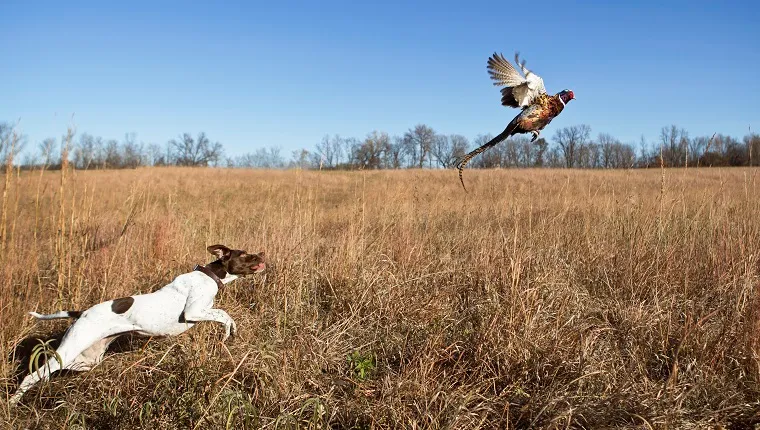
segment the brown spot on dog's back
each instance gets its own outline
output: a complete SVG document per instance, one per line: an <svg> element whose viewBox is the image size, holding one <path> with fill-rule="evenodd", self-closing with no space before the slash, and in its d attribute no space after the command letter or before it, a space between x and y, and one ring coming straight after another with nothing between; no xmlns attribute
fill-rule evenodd
<svg viewBox="0 0 760 430"><path fill-rule="evenodd" d="M115 314L122 314L129 310L134 302L134 297L125 297L124 298L120 298L113 300L111 308Z"/></svg>

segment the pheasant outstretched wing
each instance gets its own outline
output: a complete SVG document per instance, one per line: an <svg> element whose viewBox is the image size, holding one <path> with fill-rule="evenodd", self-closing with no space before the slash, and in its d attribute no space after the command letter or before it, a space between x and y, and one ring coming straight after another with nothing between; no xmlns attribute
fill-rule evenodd
<svg viewBox="0 0 760 430"><path fill-rule="evenodd" d="M525 75L524 76L501 55L494 53L488 60L488 72L495 86L505 86L501 90L502 97L501 100L502 105L518 108L530 105L535 98L542 94L546 94L546 90L542 78L529 70L525 66L525 61L520 62L518 53L515 54L515 61Z"/></svg>

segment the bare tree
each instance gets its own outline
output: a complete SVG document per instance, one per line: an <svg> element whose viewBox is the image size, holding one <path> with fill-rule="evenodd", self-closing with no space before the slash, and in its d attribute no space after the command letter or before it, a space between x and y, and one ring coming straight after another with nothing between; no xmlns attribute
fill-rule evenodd
<svg viewBox="0 0 760 430"><path fill-rule="evenodd" d="M566 165L562 151L558 146L553 146L548 152L546 156L546 165L549 167L556 168L561 167Z"/></svg>
<svg viewBox="0 0 760 430"><path fill-rule="evenodd" d="M465 156L468 152L469 148L469 140L464 136L455 134L450 136L451 150L451 168L455 165L456 161L460 159Z"/></svg>
<svg viewBox="0 0 760 430"><path fill-rule="evenodd" d="M368 134L364 141L353 149L354 157L360 167L366 169L379 169L384 167L388 164L389 158L389 153L391 148L390 139L387 133L383 132L374 131Z"/></svg>
<svg viewBox="0 0 760 430"><path fill-rule="evenodd" d="M640 151L638 166L641 167L648 167L650 163L650 156L649 147L643 134L641 134L639 142L639 153Z"/></svg>
<svg viewBox="0 0 760 430"><path fill-rule="evenodd" d="M122 146L122 167L131 168L136 168L144 164L143 144L136 141L136 133L126 133Z"/></svg>
<svg viewBox="0 0 760 430"><path fill-rule="evenodd" d="M702 157L707 149L707 146L710 140L710 138L706 136L702 136L690 139L689 144L689 151L688 156L689 164L697 165L699 161Z"/></svg>
<svg viewBox="0 0 760 430"><path fill-rule="evenodd" d="M105 149L104 168L119 168L122 164L122 157L121 155L118 141L112 139L107 141L105 145Z"/></svg>
<svg viewBox="0 0 760 430"><path fill-rule="evenodd" d="M530 142L530 138L523 136L516 136L511 139L514 141L517 153L517 167L529 167L534 165L537 148L534 144L534 142Z"/></svg>
<svg viewBox="0 0 760 430"><path fill-rule="evenodd" d="M22 152L28 141L28 136L15 130L15 126L10 123L4 122L0 122L0 159L4 164L10 155L14 160Z"/></svg>
<svg viewBox="0 0 760 430"><path fill-rule="evenodd" d="M540 167L544 166L546 153L548 146L548 142L544 138L540 138L533 142L535 148L534 155L534 159L533 166Z"/></svg>
<svg viewBox="0 0 760 430"><path fill-rule="evenodd" d="M566 167L571 168L576 164L578 155L577 152L580 147L588 142L591 131L590 125L582 124L562 128L555 133L553 139L559 146L564 157Z"/></svg>
<svg viewBox="0 0 760 430"><path fill-rule="evenodd" d="M660 141L662 152L662 156L666 166L682 166L687 161L686 157L689 143L688 134L683 128L679 129L675 124L670 126L661 128Z"/></svg>
<svg viewBox="0 0 760 430"><path fill-rule="evenodd" d="M285 161L281 153L282 149L278 146L271 146L267 148L266 157L269 167L269 168L273 168L277 169L285 167Z"/></svg>
<svg viewBox="0 0 760 430"><path fill-rule="evenodd" d="M56 155L56 138L47 138L40 142L38 147L39 155L39 161L42 166L57 165L60 161Z"/></svg>
<svg viewBox="0 0 760 430"><path fill-rule="evenodd" d="M336 162L336 158L335 147L331 141L328 135L324 135L323 140L316 145L316 151L315 155L319 158L318 164L324 168L331 169L335 167Z"/></svg>
<svg viewBox="0 0 760 430"><path fill-rule="evenodd" d="M419 149L411 137L410 133L405 133L401 140L403 148L403 157L406 162L406 166L411 168L416 166L419 158Z"/></svg>
<svg viewBox="0 0 760 430"><path fill-rule="evenodd" d="M404 163L405 153L405 142L404 137L394 136L391 144L389 150L389 168L397 169L401 168L402 164Z"/></svg>
<svg viewBox="0 0 760 430"><path fill-rule="evenodd" d="M146 165L157 166L166 166L169 162L169 152L168 144L165 148L155 143L151 143L147 146L146 161Z"/></svg>
<svg viewBox="0 0 760 430"><path fill-rule="evenodd" d="M615 168L630 168L634 166L636 162L636 156L635 151L633 145L625 144L618 142L615 147L615 151L613 152L612 167Z"/></svg>
<svg viewBox="0 0 760 430"><path fill-rule="evenodd" d="M292 158L291 156L290 166L296 168L303 169L307 169L310 165L311 154L307 149L297 150L292 152Z"/></svg>
<svg viewBox="0 0 760 430"><path fill-rule="evenodd" d="M600 165L601 155L600 147L595 142L588 142L579 145L576 151L576 158L575 167L582 168L595 168Z"/></svg>
<svg viewBox="0 0 760 430"><path fill-rule="evenodd" d="M606 168L611 168L613 163L613 158L615 149L615 145L618 143L616 139L609 134L605 133L600 133L597 138L597 142L600 147L601 153L601 167Z"/></svg>
<svg viewBox="0 0 760 430"><path fill-rule="evenodd" d="M449 136L443 135L436 135L434 139L434 143L431 150L432 155L441 167L446 168L453 168L458 159L466 155L469 144L467 138L461 135L454 134Z"/></svg>
<svg viewBox="0 0 760 430"><path fill-rule="evenodd" d="M743 145L740 141L735 138L727 135L723 140L724 152L724 165L733 166L746 166L748 163L748 153L746 145Z"/></svg>
<svg viewBox="0 0 760 430"><path fill-rule="evenodd" d="M510 167L519 167L519 148L518 150L519 142L517 138L511 138L501 143L500 148L503 153L503 161L505 162L505 166Z"/></svg>
<svg viewBox="0 0 760 430"><path fill-rule="evenodd" d="M95 143L96 141L95 137L88 133L84 133L79 136L78 142L72 150L72 164L78 169L88 169L91 167L97 167L92 163L95 157L96 147Z"/></svg>
<svg viewBox="0 0 760 430"><path fill-rule="evenodd" d="M587 167L592 168L596 168L600 167L601 161L601 150L600 146L596 143L591 141L585 144L588 155L588 163Z"/></svg>
<svg viewBox="0 0 760 430"><path fill-rule="evenodd" d="M444 135L436 135L431 149L431 153L433 157L441 167L447 168L448 167L450 151L451 151L451 144L448 136Z"/></svg>
<svg viewBox="0 0 760 430"><path fill-rule="evenodd" d="M411 160L417 167L422 168L429 157L429 155L434 144L436 133L432 128L423 124L418 124L412 129L410 129L406 132L404 137L406 145L410 153L412 160Z"/></svg>
<svg viewBox="0 0 760 430"><path fill-rule="evenodd" d="M195 140L189 133L185 133L178 139L173 139L168 142L172 150L174 164L182 166L206 166L220 161L223 154L223 146L218 142L212 144L204 132L200 132Z"/></svg>
<svg viewBox="0 0 760 430"><path fill-rule="evenodd" d="M344 138L340 143L342 147L342 153L345 154L345 161L348 166L355 166L355 161L352 157L352 150L356 145L358 143L358 139L354 137L350 137L348 138Z"/></svg>
<svg viewBox="0 0 760 430"><path fill-rule="evenodd" d="M344 141L345 139L338 135L335 135L331 140L331 144L333 148L332 150L334 154L335 158L335 167L339 167L345 163L345 157L346 155L344 151L345 145Z"/></svg>
<svg viewBox="0 0 760 430"><path fill-rule="evenodd" d="M105 168L107 153L106 148L106 144L105 140L101 137L95 137L93 143L91 164L93 168L97 168L99 166Z"/></svg>

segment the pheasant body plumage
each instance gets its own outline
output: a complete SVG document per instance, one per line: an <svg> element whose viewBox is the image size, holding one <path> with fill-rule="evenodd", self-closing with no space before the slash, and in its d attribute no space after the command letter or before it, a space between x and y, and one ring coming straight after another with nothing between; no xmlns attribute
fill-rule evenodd
<svg viewBox="0 0 760 430"><path fill-rule="evenodd" d="M538 136L540 131L544 129L554 118L560 114L565 107L565 103L562 99L561 94L550 96L543 94L535 99L532 104L524 108L522 112L515 118L518 126L513 134L524 133L534 133L533 142Z"/></svg>
<svg viewBox="0 0 760 430"><path fill-rule="evenodd" d="M462 177L462 171L466 164L475 156L516 134L527 133L533 134L532 142L537 139L541 131L556 117L562 112L569 101L574 99L574 93L569 90L564 90L552 96L547 94L542 78L529 70L525 66L525 62L520 63L519 54L515 53L515 61L525 75L524 78L502 55L494 53L488 60L488 72L496 86L505 86L500 91L502 95L501 104L505 106L523 109L509 124L502 133L483 145L464 156L457 164L460 180L466 191Z"/></svg>

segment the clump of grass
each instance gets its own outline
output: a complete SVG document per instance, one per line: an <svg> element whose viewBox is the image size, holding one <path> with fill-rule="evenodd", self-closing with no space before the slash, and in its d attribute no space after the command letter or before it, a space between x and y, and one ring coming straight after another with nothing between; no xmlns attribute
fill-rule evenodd
<svg viewBox="0 0 760 430"><path fill-rule="evenodd" d="M149 168L126 171L76 171L61 188L60 172L22 172L11 192L20 193L14 240L6 244L7 255L30 255L5 264L0 348L5 357L13 357L22 337L41 338L66 327L66 322L35 323L26 316L27 310L55 311L58 299L86 307L104 299L154 290L209 258L204 247L215 242L266 253L271 263L266 274L236 281L221 291L216 302L238 322L239 333L233 342L221 345L222 327L203 322L179 338L118 341L105 361L92 372L57 378L29 392L18 409L0 408L7 427L60 428L68 424L91 428L560 428L652 427L657 428L752 427L760 422L760 243L758 168L670 170L660 169L623 171L517 170L472 171L474 185L464 201L453 171L331 172ZM0 367L7 392L14 390L17 369L9 361ZM66 203L62 218L35 220L34 213L58 213Z"/></svg>

